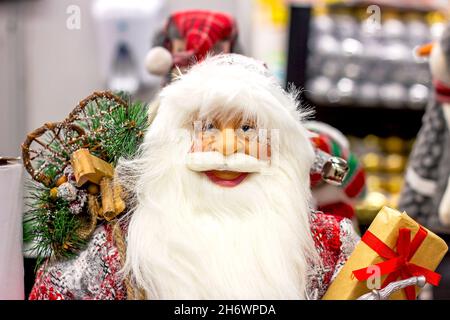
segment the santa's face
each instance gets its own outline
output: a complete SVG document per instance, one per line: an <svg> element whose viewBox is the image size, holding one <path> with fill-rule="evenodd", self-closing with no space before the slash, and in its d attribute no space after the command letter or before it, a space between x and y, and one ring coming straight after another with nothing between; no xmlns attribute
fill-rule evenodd
<svg viewBox="0 0 450 320"><path fill-rule="evenodd" d="M242 114L234 114L229 119L217 118L198 119L193 123L194 130L192 147L190 153L197 153L195 160L197 161L197 166L187 165L191 169L207 176L210 181L215 184L224 187L235 187L244 182L249 175L255 173L255 166L249 165L252 163L269 163L271 154L270 137L266 137L264 129L258 128L255 120L251 119L244 119ZM234 157L234 162L229 161L230 157ZM215 157L210 157L212 153ZM219 159L214 161L211 159Z"/></svg>

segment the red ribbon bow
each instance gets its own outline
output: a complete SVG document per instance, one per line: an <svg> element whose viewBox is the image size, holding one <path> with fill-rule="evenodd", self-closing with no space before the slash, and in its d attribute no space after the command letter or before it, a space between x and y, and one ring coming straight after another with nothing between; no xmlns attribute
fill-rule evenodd
<svg viewBox="0 0 450 320"><path fill-rule="evenodd" d="M411 230L407 228L400 228L397 243L397 252L391 249L371 232L367 231L362 238L362 241L375 251L380 256L387 260L374 265L379 267L381 275L388 275L382 285L382 289L390 283L396 281L398 278L405 279L415 276L424 276L427 282L435 286L439 284L441 276L437 273L417 265L410 262L410 260L427 236L427 231L421 226L411 242ZM366 280L374 274L369 271L368 267L353 271L354 276L360 281ZM408 300L416 300L415 286L410 286L404 289Z"/></svg>

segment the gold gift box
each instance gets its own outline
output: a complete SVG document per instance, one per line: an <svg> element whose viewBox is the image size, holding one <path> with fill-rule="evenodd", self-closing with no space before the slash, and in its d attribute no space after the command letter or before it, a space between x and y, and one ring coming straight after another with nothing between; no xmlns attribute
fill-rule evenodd
<svg viewBox="0 0 450 320"><path fill-rule="evenodd" d="M353 300L372 290L367 287L367 281L358 281L351 272L374 265L380 262L385 261L375 251L362 241L360 241L352 254L337 276L331 284L323 298L325 300ZM421 226L406 214L384 206L377 215L368 230L380 239L385 244L395 251L398 236L400 228L409 228L413 238ZM409 262L434 271L440 263L448 249L446 242L429 230L425 229L428 233L426 237ZM392 294L389 298L394 300L407 299L403 289ZM380 282L382 284L387 275L383 275ZM416 297L419 292L420 288L416 286Z"/></svg>

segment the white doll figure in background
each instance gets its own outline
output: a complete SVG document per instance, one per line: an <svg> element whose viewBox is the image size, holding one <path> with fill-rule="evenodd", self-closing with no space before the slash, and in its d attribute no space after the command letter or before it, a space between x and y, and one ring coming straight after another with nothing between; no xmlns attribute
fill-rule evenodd
<svg viewBox="0 0 450 320"><path fill-rule="evenodd" d="M434 98L429 104L422 120L423 124L412 152L406 174L406 182L402 192L399 207L404 210L424 224L430 227L450 227L450 102L450 25L448 25L439 41L419 48L418 52L419 56L429 56L429 60L435 92Z"/></svg>

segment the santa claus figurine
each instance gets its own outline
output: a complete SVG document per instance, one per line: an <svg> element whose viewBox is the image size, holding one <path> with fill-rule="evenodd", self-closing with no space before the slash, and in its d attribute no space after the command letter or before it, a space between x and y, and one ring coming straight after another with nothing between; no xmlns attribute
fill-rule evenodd
<svg viewBox="0 0 450 320"><path fill-rule="evenodd" d="M65 261L47 261L39 271L30 298L35 299L320 299L351 253L358 239L349 219L311 210L310 170L315 157L314 149L302 120L307 113L300 108L294 92L285 92L262 64L250 58L235 54L227 54L204 59L163 89L159 95L160 105L136 158L121 161L117 169L118 179L128 194L129 213L115 226L107 224L98 227L86 249L73 259Z"/></svg>

